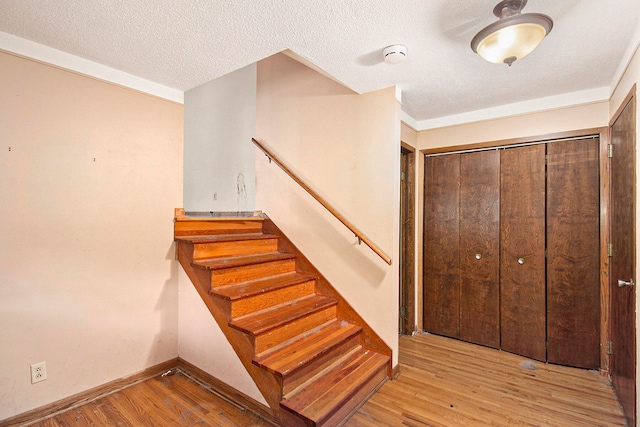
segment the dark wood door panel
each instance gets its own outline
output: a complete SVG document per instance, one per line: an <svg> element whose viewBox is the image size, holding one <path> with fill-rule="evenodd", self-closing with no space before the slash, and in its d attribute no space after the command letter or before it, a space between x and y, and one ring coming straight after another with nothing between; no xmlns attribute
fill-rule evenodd
<svg viewBox="0 0 640 427"><path fill-rule="evenodd" d="M548 145L547 186L547 322L548 362L595 369L600 367L600 310L599 249L600 245L599 226L599 139L592 139L555 142Z"/></svg>
<svg viewBox="0 0 640 427"><path fill-rule="evenodd" d="M499 263L500 168L500 152L495 150L472 153L466 153L461 156L460 177L460 339L496 348L500 346Z"/></svg>
<svg viewBox="0 0 640 427"><path fill-rule="evenodd" d="M613 384L630 425L635 425L636 415L636 380L635 376L636 354L635 304L636 298L635 286L618 286L618 281L627 282L636 281L635 274L635 217L635 165L636 101L634 96L622 111L611 127L611 143L613 147L613 157L611 161L611 241L613 248L613 255L610 259L610 302L611 306L610 321L612 348L610 367Z"/></svg>
<svg viewBox="0 0 640 427"><path fill-rule="evenodd" d="M457 338L459 334L459 201L460 154L453 154L443 156L425 157L424 219L423 316L424 329L429 332Z"/></svg>
<svg viewBox="0 0 640 427"><path fill-rule="evenodd" d="M501 349L539 360L546 360L546 304L545 257L545 145L535 145L508 149L501 151L501 244L500 288L501 308Z"/></svg>

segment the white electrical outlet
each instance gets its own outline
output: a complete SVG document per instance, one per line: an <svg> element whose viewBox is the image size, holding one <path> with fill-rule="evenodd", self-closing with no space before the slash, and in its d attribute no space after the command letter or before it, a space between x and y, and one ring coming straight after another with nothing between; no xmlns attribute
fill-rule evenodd
<svg viewBox="0 0 640 427"><path fill-rule="evenodd" d="M32 384L43 381L47 379L46 362L41 362L36 364L31 365L31 382Z"/></svg>

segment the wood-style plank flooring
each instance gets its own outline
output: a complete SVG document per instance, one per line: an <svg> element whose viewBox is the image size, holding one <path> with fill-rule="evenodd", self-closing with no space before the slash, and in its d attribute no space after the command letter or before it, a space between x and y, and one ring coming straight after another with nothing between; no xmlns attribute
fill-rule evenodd
<svg viewBox="0 0 640 427"><path fill-rule="evenodd" d="M536 370L521 367L524 358L511 354L433 335L418 335L413 337L401 337L399 354L401 374L396 380L388 382L346 423L347 427L370 426L594 426L625 426L624 418L609 383L597 372L551 365L535 362ZM153 378L103 398L35 424L42 427L119 425L124 426L271 426L268 422L230 403L179 372L172 376Z"/></svg>
<svg viewBox="0 0 640 427"><path fill-rule="evenodd" d="M205 387L179 372L171 376L152 378L74 409L72 409L33 425L40 427L85 426L205 426L223 426L227 427L244 426L259 427L272 425L254 414L235 405L215 394Z"/></svg>
<svg viewBox="0 0 640 427"><path fill-rule="evenodd" d="M597 372L534 362L538 370L522 369L520 362L532 362L516 355L433 335L418 335L413 337L401 337L399 359L402 373L396 380L388 382L348 421L347 426L533 426L625 426L624 417L612 390L606 379Z"/></svg>

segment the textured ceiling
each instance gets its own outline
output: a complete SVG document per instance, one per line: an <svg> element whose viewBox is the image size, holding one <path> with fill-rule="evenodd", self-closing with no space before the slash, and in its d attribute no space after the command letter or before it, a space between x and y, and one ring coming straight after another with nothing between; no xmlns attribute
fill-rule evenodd
<svg viewBox="0 0 640 427"><path fill-rule="evenodd" d="M546 13L554 19L554 28L536 51L511 67L486 62L470 50L469 43L477 31L497 19L491 14L497 0L101 0L0 0L0 31L79 56L181 91L187 90L288 48L304 57L353 90L362 93L398 84L403 92L403 110L417 122L532 99L610 86L620 63L640 24L640 0L530 0L524 12ZM382 62L381 49L392 44L405 44L409 50L407 60L393 66Z"/></svg>

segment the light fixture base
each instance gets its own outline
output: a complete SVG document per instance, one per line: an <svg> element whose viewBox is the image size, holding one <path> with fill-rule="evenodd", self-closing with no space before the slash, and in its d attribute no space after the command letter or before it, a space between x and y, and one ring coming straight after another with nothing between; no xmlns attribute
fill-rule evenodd
<svg viewBox="0 0 640 427"><path fill-rule="evenodd" d="M494 15L499 18L504 18L515 15L521 13L522 9L526 6L528 0L503 0L494 7L493 12Z"/></svg>

